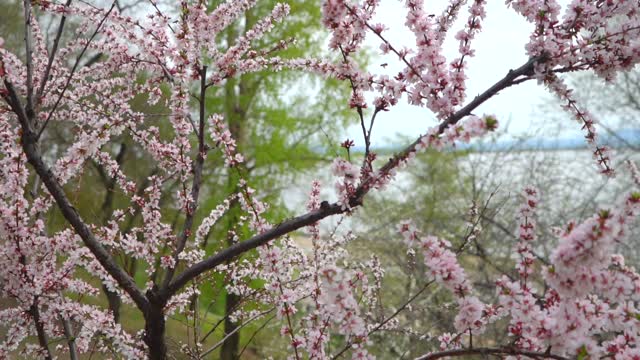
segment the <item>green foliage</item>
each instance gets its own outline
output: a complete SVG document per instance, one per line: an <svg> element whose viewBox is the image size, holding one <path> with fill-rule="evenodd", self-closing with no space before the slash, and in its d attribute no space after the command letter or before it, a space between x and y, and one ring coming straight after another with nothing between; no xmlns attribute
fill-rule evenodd
<svg viewBox="0 0 640 360"><path fill-rule="evenodd" d="M586 348L586 346L582 346L579 351L577 355L577 360L584 360L589 358L589 354Z"/></svg>
<svg viewBox="0 0 640 360"><path fill-rule="evenodd" d="M380 297L384 304L384 308L398 309L415 294L422 292L410 305L395 318L400 322L399 328L412 328L416 333L380 332L373 335L372 353L381 358L409 358L432 350L438 339L430 338L431 334L452 331L453 318L441 311L443 307L453 306L454 299L449 292L432 285L421 291L429 279L424 275L428 273L419 250L416 254L409 253L397 229L398 223L411 218L423 235L434 235L452 242L454 247L459 246L467 234L467 215L471 202L465 195L469 182L458 167L459 160L468 154L461 152L429 152L417 156L411 168L407 168L402 178L392 184L385 190L369 198L355 216L355 222L360 235L349 249L351 256L359 260L366 260L358 254L375 254L385 271ZM392 314L380 307L371 312L378 323ZM477 263L477 259L463 258L463 262L470 264Z"/></svg>
<svg viewBox="0 0 640 360"><path fill-rule="evenodd" d="M5 41L4 47L13 53L18 54L24 53L23 46L23 26L24 28L23 21L22 8L18 0L0 0L0 33Z"/></svg>

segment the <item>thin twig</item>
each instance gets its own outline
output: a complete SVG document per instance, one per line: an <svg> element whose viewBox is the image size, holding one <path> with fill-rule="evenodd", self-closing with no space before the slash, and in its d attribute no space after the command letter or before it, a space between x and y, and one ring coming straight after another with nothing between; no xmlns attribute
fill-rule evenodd
<svg viewBox="0 0 640 360"><path fill-rule="evenodd" d="M367 337L368 336L377 331L393 319L406 308L419 296L432 284L436 281L435 280L431 280L424 285L419 291L410 298L392 314L381 322L367 333ZM350 340L342 349L342 350L332 357L332 360L336 360L338 358L349 349L350 349L353 344Z"/></svg>
<svg viewBox="0 0 640 360"><path fill-rule="evenodd" d="M193 166L193 178L190 199L191 203L187 202L186 209L186 218L184 223L182 232L178 240L176 248L173 254L174 265L168 269L162 285L162 289L166 289L172 279L179 262L179 254L183 251L192 230L195 215L198 205L200 188L202 181L202 175L204 163L204 159L206 155L205 133L206 111L206 86L207 66L203 66L200 71L200 81L199 112L198 145L196 159Z"/></svg>
<svg viewBox="0 0 640 360"><path fill-rule="evenodd" d="M260 331L262 331L268 324L268 323L276 317L276 314L274 314L261 325L251 336L240 352L238 356L239 359L242 358L242 355L249 345Z"/></svg>
<svg viewBox="0 0 640 360"><path fill-rule="evenodd" d="M31 22L33 17L31 4L31 0L23 0L24 14L24 23L25 27L24 36L26 55L26 69L27 81L26 85L27 89L27 105L26 110L28 114L33 113L34 108L33 105L33 56L33 51Z"/></svg>
<svg viewBox="0 0 640 360"><path fill-rule="evenodd" d="M43 75L41 79L39 87L36 94L36 104L39 104L44 91L45 86L48 80L49 76L55 57L63 31L66 21L66 16L63 12L52 47L50 51L47 66ZM67 0L65 8L71 5L72 0Z"/></svg>
<svg viewBox="0 0 640 360"><path fill-rule="evenodd" d="M209 354L219 347L223 345L226 339L232 336L244 327L260 317L261 317L274 311L276 308L272 308L264 312L255 315L246 321L241 324L242 325L237 326L222 339L217 343L203 353L202 356L205 356Z"/></svg>
<svg viewBox="0 0 640 360"><path fill-rule="evenodd" d="M37 133L36 137L36 141L40 138L46 127L60 103L67 89L68 89L72 79L79 65L81 59L91 43L110 14L115 7L115 1L110 8L106 13L97 26L94 32L83 48L83 49L76 59L76 60L70 72L66 82L55 103L53 107L50 111L45 121L40 129Z"/></svg>

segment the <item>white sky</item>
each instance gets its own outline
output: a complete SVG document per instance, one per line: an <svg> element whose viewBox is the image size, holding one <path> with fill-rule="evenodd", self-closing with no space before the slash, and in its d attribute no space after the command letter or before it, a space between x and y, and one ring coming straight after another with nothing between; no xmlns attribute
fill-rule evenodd
<svg viewBox="0 0 640 360"><path fill-rule="evenodd" d="M486 9L487 16L483 22L483 31L472 41L472 48L476 50L475 56L467 61L467 102L506 75L510 69L514 69L527 62L524 47L534 26L513 10L507 7L503 0L489 0ZM510 121L509 134L523 134L533 127L532 123L543 114L535 110L550 97L545 89L533 80L504 90L481 106L474 112L478 114L491 113L497 115L503 128ZM398 133L413 138L435 124L434 116L428 109L408 105L404 97L391 111L379 113L372 134L373 146L386 146L398 143L397 138ZM381 22L387 25L389 29L382 33L396 48L414 48L414 36L404 25L406 12L404 1L390 0L382 0L373 23ZM449 32L444 48L447 63L458 56L458 43L453 37L468 17L468 6L461 10L457 22ZM396 56L380 56L371 63L370 72L384 72L390 75L396 74L403 68ZM438 16L449 1L437 0L425 1L425 10ZM348 137L356 140L356 145L362 145L362 135L359 124L355 124L348 129ZM370 48L377 49L380 43L378 38L369 34L366 43ZM388 63L386 70L378 66L383 63ZM560 3L567 4L568 0L561 0Z"/></svg>

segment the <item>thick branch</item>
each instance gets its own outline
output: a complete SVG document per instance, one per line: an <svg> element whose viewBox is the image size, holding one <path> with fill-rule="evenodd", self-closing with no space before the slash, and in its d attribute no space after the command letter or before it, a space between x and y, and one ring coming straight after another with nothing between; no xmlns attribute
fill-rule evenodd
<svg viewBox="0 0 640 360"><path fill-rule="evenodd" d="M325 203L326 205L317 210L308 213L283 222L277 225L271 229L255 236L245 241L237 243L198 263L192 266L176 277L163 294L167 299L191 280L206 271L213 268L246 252L265 244L274 239L306 226L310 225L326 217L344 212L340 205L334 204L330 205Z"/></svg>
<svg viewBox="0 0 640 360"><path fill-rule="evenodd" d="M178 240L177 246L173 254L174 266L169 268L164 279L162 289L166 288L169 284L173 277L174 273L179 261L179 255L184 250L187 240L191 234L196 211L198 206L200 188L202 181L202 175L206 150L205 137L204 137L206 117L206 86L207 66L203 66L200 71L201 84L200 88L199 107L199 123L197 135L198 137L198 152L193 167L193 179L191 193L191 203L187 205L186 213L186 217L182 232Z"/></svg>
<svg viewBox="0 0 640 360"><path fill-rule="evenodd" d="M71 322L67 319L66 319L61 316L61 321L63 325L64 335L67 341L69 353L70 360L78 360L78 356L77 347L75 341L75 336L72 329Z"/></svg>
<svg viewBox="0 0 640 360"><path fill-rule="evenodd" d="M179 275L167 288L163 289L161 294L166 300L191 280L204 272L240 255L245 252L261 246L278 237L312 224L329 216L347 212L335 203L330 205L325 203L321 208L283 222L272 229L229 247L210 257L192 266ZM520 77L533 74L534 64L539 61L544 61L544 57L534 57L516 70L510 70L507 75L450 117L439 126L438 133L443 133L445 129L469 115L479 106L502 90L512 85L514 80ZM399 165L408 155L416 150L416 146L422 141L422 137L419 138L389 160L380 170L380 174L386 174ZM350 202L351 207L356 207L362 204L362 200L372 187L374 178L367 178L358 187Z"/></svg>
<svg viewBox="0 0 640 360"><path fill-rule="evenodd" d="M33 123L28 117L17 96L16 90L11 83L5 80L5 84L8 94L6 100L18 118L22 129L21 141L23 150L27 158L55 201L64 217L103 267L115 280L121 288L129 294L138 307L143 311L147 309L148 301L132 279L115 261L94 235L70 202L61 186L50 169L44 162L40 153Z"/></svg>
<svg viewBox="0 0 640 360"><path fill-rule="evenodd" d="M44 325L40 317L40 313L38 307L38 302L37 296L34 303L30 308L29 312L32 317L35 324L38 341L40 346L44 352L44 360L51 360L52 357L48 342L48 338L44 328Z"/></svg>
<svg viewBox="0 0 640 360"><path fill-rule="evenodd" d="M545 359L568 360L568 358L561 356L545 352L537 352L508 348L469 348L465 349L459 349L443 351L421 356L414 360L434 360L447 357L460 357L472 355L500 355L523 356L534 359Z"/></svg>

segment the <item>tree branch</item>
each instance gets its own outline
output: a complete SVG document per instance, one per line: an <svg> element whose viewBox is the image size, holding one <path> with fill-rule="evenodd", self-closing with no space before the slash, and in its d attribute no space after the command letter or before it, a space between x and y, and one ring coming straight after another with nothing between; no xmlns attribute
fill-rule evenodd
<svg viewBox="0 0 640 360"><path fill-rule="evenodd" d="M182 273L159 294L167 299L194 278L206 271L212 269L221 264L240 255L245 252L261 246L278 237L312 224L329 216L343 213L348 211L336 203L330 204L325 203L320 209L312 211L283 222L271 229L242 242L233 245L202 261L191 266ZM479 106L502 90L512 85L515 79L532 74L535 62L544 61L545 57L534 57L515 70L510 70L507 75L440 124L437 134L442 134L447 128L469 115ZM411 153L415 151L416 147L422 140L422 136L393 157L378 171L382 174L387 174ZM351 208L356 207L362 204L362 200L372 187L373 179L369 177L359 185L350 201Z"/></svg>
<svg viewBox="0 0 640 360"><path fill-rule="evenodd" d="M225 337L210 348L201 354L202 357L206 356L221 346L222 346L226 339L227 339L255 320L274 311L275 307L268 310L257 314L247 320L240 325L235 328L232 332L228 333Z"/></svg>
<svg viewBox="0 0 640 360"><path fill-rule="evenodd" d="M545 359L568 360L570 359L568 358L546 352L537 352L522 350L511 348L468 348L464 349L457 349L438 352L433 353L421 356L414 360L434 360L447 357L459 357L471 355L510 355L515 356L519 355L534 359Z"/></svg>
<svg viewBox="0 0 640 360"><path fill-rule="evenodd" d="M121 288L127 292L139 308L144 312L148 307L148 302L145 296L137 286L134 281L115 261L94 235L70 202L61 186L50 169L44 162L41 155L32 119L29 118L19 100L15 88L6 78L4 84L9 94L4 98L18 118L22 129L21 144L28 161L32 166L54 199L64 217L74 229L77 234L107 272L111 275Z"/></svg>
<svg viewBox="0 0 640 360"><path fill-rule="evenodd" d="M513 85L513 81L522 76L532 75L535 62L545 61L544 57L539 56L532 58L524 64L515 70L510 70L507 75L493 85L481 94L477 96L465 106L453 114L446 120L439 125L438 134L442 134L448 127L455 124L463 118L472 114L472 111L502 90ZM390 159L379 171L380 174L387 174L411 153L415 151L417 146L422 140L421 136L402 151ZM355 204L361 203L362 199L369 191L374 179L369 177L360 184L357 189L353 200Z"/></svg>
<svg viewBox="0 0 640 360"><path fill-rule="evenodd" d="M73 330L70 321L66 319L61 316L60 319L63 325L64 335L67 341L69 352L70 360L78 360L78 356L77 347L75 341L75 335L73 334Z"/></svg>
<svg viewBox="0 0 640 360"><path fill-rule="evenodd" d="M72 79L79 65L81 59L91 43L110 14L115 7L115 1L110 8L106 13L87 42L78 56L70 72L66 82L55 103L39 131L37 132L36 141L40 138L46 127L60 103L66 91L69 87Z"/></svg>
<svg viewBox="0 0 640 360"><path fill-rule="evenodd" d="M25 29L24 34L26 57L26 73L27 79L26 83L27 91L27 108L26 106L27 113L33 113L34 108L33 105L33 90L34 86L33 81L33 56L32 51L33 51L31 23L32 17L32 9L30 0L23 0Z"/></svg>
<svg viewBox="0 0 640 360"><path fill-rule="evenodd" d="M48 79L55 57L63 31L65 25L66 19L65 13L63 13L59 24L52 48L49 55L47 66L43 75L41 79L39 87L36 93L36 103L39 103L44 92L44 89ZM65 7L68 7L71 3L72 0L67 0Z"/></svg>
<svg viewBox="0 0 640 360"><path fill-rule="evenodd" d="M213 268L246 252L265 244L274 239L303 227L310 225L326 217L344 212L340 205L334 204L330 205L326 204L319 209L283 222L277 225L271 229L255 236L245 241L234 244L212 256L190 267L180 274L175 279L165 290L161 295L167 299L194 278L206 271Z"/></svg>
<svg viewBox="0 0 640 360"><path fill-rule="evenodd" d="M52 357L48 342L48 338L45 331L43 322L40 317L40 313L38 307L38 298L36 297L34 301L29 310L29 312L32 317L35 324L38 341L40 346L45 353L44 358L46 360L51 360Z"/></svg>
<svg viewBox="0 0 640 360"><path fill-rule="evenodd" d="M186 217L182 232L178 240L177 246L173 254L174 266L169 268L163 281L162 288L166 288L169 284L173 277L174 273L179 261L179 255L184 249L192 229L196 211L198 206L199 192L202 181L202 175L204 163L204 159L207 151L204 137L206 117L206 86L207 66L203 66L200 70L200 75L201 81L199 101L199 125L197 133L198 139L198 146L196 158L193 167L193 179L191 193L190 195L192 203L187 205L186 213Z"/></svg>
<svg viewBox="0 0 640 360"><path fill-rule="evenodd" d="M405 309L419 296L432 284L436 281L432 280L424 284L425 285L403 304L393 313L378 324L375 327L368 331L367 336L369 336L380 329L399 314ZM353 343L352 340L345 345L342 350L332 357L332 360L335 360L341 357L343 353L344 353L352 347Z"/></svg>

